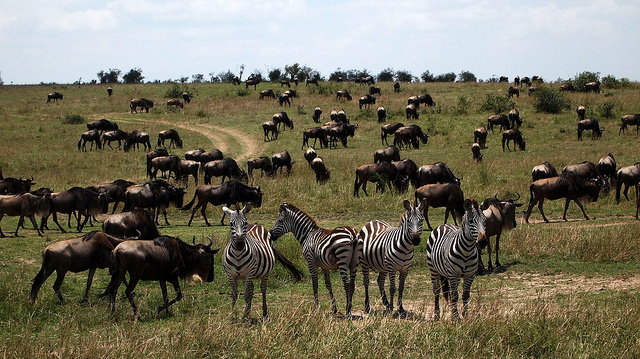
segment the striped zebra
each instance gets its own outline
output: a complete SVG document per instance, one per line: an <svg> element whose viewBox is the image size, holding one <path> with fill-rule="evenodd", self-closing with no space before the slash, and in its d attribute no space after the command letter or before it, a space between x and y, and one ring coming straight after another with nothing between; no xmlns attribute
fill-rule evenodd
<svg viewBox="0 0 640 359"><path fill-rule="evenodd" d="M346 316L351 316L352 300L355 284L355 279L360 252L359 243L356 230L347 226L343 226L330 230L320 228L314 219L294 205L285 202L280 206L279 217L270 232L272 239L275 240L288 232L292 232L301 245L303 255L307 262L312 281L314 296L314 304L318 307L318 267L324 272L325 284L331 298L332 312L337 313L336 301L333 294L330 276L330 271L338 269L346 292Z"/></svg>
<svg viewBox="0 0 640 359"><path fill-rule="evenodd" d="M422 213L425 205L424 199L418 206L412 206L408 200L404 200L403 204L406 211L401 217L399 227L393 227L386 222L378 220L371 221L365 225L359 233L360 239L363 244L361 262L365 292L365 312L370 313L369 288L369 270L377 271L379 275L377 280L383 302L388 312L393 312L393 301L396 289L395 280L396 272L400 272L398 291L398 314L405 313L402 303L402 299L405 281L414 256L413 247L419 245L423 227L424 218ZM389 278L389 301L386 296L384 286L387 274Z"/></svg>
<svg viewBox="0 0 640 359"><path fill-rule="evenodd" d="M246 213L252 208L248 205L241 210L234 211L224 206L223 210L230 218L230 242L225 248L222 260L224 270L231 286L232 296L232 309L234 308L238 297L237 280L245 280L245 291L244 296L246 304L243 320L247 320L250 316L251 304L253 293L253 279L261 279L260 289L262 294L262 300L263 318L268 320L266 297L267 282L269 274L273 270L276 258L291 271L297 279L301 280L301 274L292 263L282 256L272 242L269 233L265 227L258 225L247 225Z"/></svg>
<svg viewBox="0 0 640 359"><path fill-rule="evenodd" d="M434 316L436 320L440 318L439 297L441 288L445 300L450 301L453 320L458 320L458 312L457 307L459 278L463 277L463 311L461 315L465 316L469 299L471 286L475 276L478 265L479 255L476 243L485 237L485 229L486 217L475 200L465 199L464 204L465 214L460 227L448 224L438 226L430 235L427 245L427 261L431 274L431 279L435 301Z"/></svg>

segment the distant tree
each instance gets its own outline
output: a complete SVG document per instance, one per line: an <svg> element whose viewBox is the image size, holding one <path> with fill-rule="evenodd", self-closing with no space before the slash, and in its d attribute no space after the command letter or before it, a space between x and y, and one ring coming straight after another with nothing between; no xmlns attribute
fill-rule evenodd
<svg viewBox="0 0 640 359"><path fill-rule="evenodd" d="M142 82L144 78L142 75L142 70L138 68L134 68L124 75L123 76L123 82L127 84L136 83L142 83Z"/></svg>
<svg viewBox="0 0 640 359"><path fill-rule="evenodd" d="M221 78L213 72L208 73L210 80L211 83L217 83L221 82Z"/></svg>
<svg viewBox="0 0 640 359"><path fill-rule="evenodd" d="M600 72L593 72L585 71L581 73L576 75L572 82L577 91L584 91L586 84L590 82L599 82L600 78Z"/></svg>
<svg viewBox="0 0 640 359"><path fill-rule="evenodd" d="M454 82L456 78L456 74L453 72L449 72L451 73L447 73L436 76L435 79L436 82Z"/></svg>
<svg viewBox="0 0 640 359"><path fill-rule="evenodd" d="M118 69L112 69L110 68L108 72L103 71L103 70L97 73L98 79L101 84L108 83L118 83L118 79L121 73L122 72Z"/></svg>
<svg viewBox="0 0 640 359"><path fill-rule="evenodd" d="M435 82L435 76L427 70L420 75L421 80L424 82Z"/></svg>
<svg viewBox="0 0 640 359"><path fill-rule="evenodd" d="M261 81L263 81L263 77L262 72L260 69L254 69L250 76L251 77L258 79Z"/></svg>
<svg viewBox="0 0 640 359"><path fill-rule="evenodd" d="M192 75L192 83L203 83L204 81L204 74L196 74Z"/></svg>
<svg viewBox="0 0 640 359"><path fill-rule="evenodd" d="M297 63L296 63L292 65L285 65L284 67L284 71L286 75L287 75L289 79L293 79L294 77L299 76L299 75L301 69L299 64Z"/></svg>
<svg viewBox="0 0 640 359"><path fill-rule="evenodd" d="M269 72L268 76L270 81L273 82L278 82L280 81L282 76L282 72L280 68L277 68L270 71Z"/></svg>
<svg viewBox="0 0 640 359"><path fill-rule="evenodd" d="M233 78L235 77L235 74L229 70L226 71L228 72L220 72L217 76L220 80L222 82L227 82L231 83Z"/></svg>
<svg viewBox="0 0 640 359"><path fill-rule="evenodd" d="M300 81L304 81L307 79L315 79L320 80L322 79L319 72L310 67L309 67L305 65L300 68L300 69L297 75Z"/></svg>
<svg viewBox="0 0 640 359"><path fill-rule="evenodd" d="M406 70L401 70L396 72L396 80L399 82L412 82L413 77L411 73L412 72L410 72Z"/></svg>
<svg viewBox="0 0 640 359"><path fill-rule="evenodd" d="M179 81L179 82L184 84L185 83L189 80L189 77L185 76L181 76L183 77L180 77L178 81Z"/></svg>
<svg viewBox="0 0 640 359"><path fill-rule="evenodd" d="M393 69L391 68L387 68L383 70L376 76L376 80L379 82L390 82L394 80L395 73Z"/></svg>
<svg viewBox="0 0 640 359"><path fill-rule="evenodd" d="M334 72L330 74L329 79L329 81L336 81L340 78L347 80L347 74L346 72L341 70L341 68L337 68Z"/></svg>
<svg viewBox="0 0 640 359"><path fill-rule="evenodd" d="M468 71L461 71L461 73L457 76L459 77L459 81L464 82L477 82L477 80L476 76L472 73Z"/></svg>

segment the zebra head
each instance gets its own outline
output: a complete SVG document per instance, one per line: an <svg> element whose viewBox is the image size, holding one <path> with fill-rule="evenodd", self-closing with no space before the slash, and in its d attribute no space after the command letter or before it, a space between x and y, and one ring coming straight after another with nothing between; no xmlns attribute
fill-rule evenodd
<svg viewBox="0 0 640 359"><path fill-rule="evenodd" d="M403 203L404 207L407 211L403 216L401 220L401 226L406 236L409 236L411 241L414 246L420 245L420 237L423 231L423 220L424 222L423 212L426 202L424 198L417 206L411 206L410 200L404 200Z"/></svg>
<svg viewBox="0 0 640 359"><path fill-rule="evenodd" d="M292 216L291 215L291 210L285 201L280 207L279 212L279 216L276 221L276 222L269 232L273 241L277 240L281 236L291 231L292 230L291 221Z"/></svg>
<svg viewBox="0 0 640 359"><path fill-rule="evenodd" d="M236 247L243 248L245 243L245 240L247 232L247 222L246 215L251 209L251 204L248 204L240 210L234 211L225 206L222 208L225 214L229 215L230 219L230 233L231 241Z"/></svg>
<svg viewBox="0 0 640 359"><path fill-rule="evenodd" d="M479 241L483 241L487 240L485 231L486 217L476 200L470 199L466 199L464 202L464 206L465 214L462 221L462 228L468 238L473 238Z"/></svg>

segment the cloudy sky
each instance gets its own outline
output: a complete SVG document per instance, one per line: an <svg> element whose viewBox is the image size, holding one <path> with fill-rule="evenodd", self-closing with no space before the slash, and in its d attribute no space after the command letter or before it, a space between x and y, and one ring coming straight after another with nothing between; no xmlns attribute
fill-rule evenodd
<svg viewBox="0 0 640 359"><path fill-rule="evenodd" d="M335 1L331 0L96 0L16 1L0 0L0 72L5 84L70 83L81 79L84 83L96 78L101 70L120 69L123 74L134 68L141 68L146 81L176 79L185 76L231 71L237 73L241 64L246 64L245 73L260 69L265 77L269 70L295 63L313 68L327 78L334 70L366 69L374 75L387 68L410 71L415 77L427 70L434 74L469 71L481 79L504 75L509 77L538 75L550 80L573 77L584 70L640 81L640 3L636 0L555 1L535 0L506 1L360 0Z"/></svg>

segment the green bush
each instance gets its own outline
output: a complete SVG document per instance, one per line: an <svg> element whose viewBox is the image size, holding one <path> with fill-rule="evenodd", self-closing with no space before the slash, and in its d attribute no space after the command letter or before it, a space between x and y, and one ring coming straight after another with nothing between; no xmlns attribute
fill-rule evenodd
<svg viewBox="0 0 640 359"><path fill-rule="evenodd" d="M555 88L543 87L533 93L534 97L533 107L537 112L554 113L560 113L564 109L570 108L570 103L565 99L564 94Z"/></svg>
<svg viewBox="0 0 640 359"><path fill-rule="evenodd" d="M188 93L188 95L193 99L194 95L193 91L189 90L189 88L185 86L181 86L180 84L174 82L171 87L167 90L164 96L166 98L182 98L183 93Z"/></svg>
<svg viewBox="0 0 640 359"><path fill-rule="evenodd" d="M73 114L71 115L66 115L64 121L63 119L63 123L68 124L81 124L87 121L85 119L82 115L77 114Z"/></svg>
<svg viewBox="0 0 640 359"><path fill-rule="evenodd" d="M600 72L593 72L585 71L581 73L576 75L572 82L577 91L584 91L586 83L595 82L600 82Z"/></svg>
<svg viewBox="0 0 640 359"><path fill-rule="evenodd" d="M240 89L237 91L237 95L243 97L241 96L246 96L250 94L250 92L248 90L244 89Z"/></svg>
<svg viewBox="0 0 640 359"><path fill-rule="evenodd" d="M491 94L487 94L487 98L485 102L481 106L481 111L491 112L495 114L498 114L509 111L510 109L515 107L515 103L506 96L499 96Z"/></svg>
<svg viewBox="0 0 640 359"><path fill-rule="evenodd" d="M598 113L599 113L601 117L608 118L614 118L615 115L613 110L615 105L612 101L607 101L598 106Z"/></svg>
<svg viewBox="0 0 640 359"><path fill-rule="evenodd" d="M455 109L456 109L456 113L460 115L464 115L468 113L468 110L471 104L467 96L463 95L461 95L458 100L458 103Z"/></svg>

